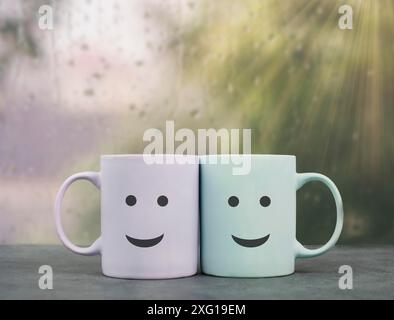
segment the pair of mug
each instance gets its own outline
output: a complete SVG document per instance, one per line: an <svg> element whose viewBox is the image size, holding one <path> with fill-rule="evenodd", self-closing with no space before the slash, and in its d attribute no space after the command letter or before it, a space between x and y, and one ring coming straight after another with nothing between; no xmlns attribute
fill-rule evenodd
<svg viewBox="0 0 394 320"><path fill-rule="evenodd" d="M101 159L101 172L80 172L66 179L57 195L55 206L56 228L62 242L69 250L82 255L92 255L101 254L103 274L111 277L141 279L159 279L191 276L197 273L198 257L201 249L201 269L204 274L229 277L267 277L287 275L294 272L295 258L313 257L321 254L333 247L339 237L343 223L343 209L341 197L337 188L328 177L315 173L296 173L296 156L282 155L239 155L250 159L250 173L245 175L232 175L233 164L221 160L224 155L190 156L185 155L182 163L147 164L143 155L103 155ZM307 249L296 240L296 191L309 181L322 181L332 192L336 205L337 216L335 229L329 241L319 249ZM81 247L74 244L67 238L61 223L61 202L68 187L75 181L80 179L88 180L101 190L101 235L91 246Z"/></svg>

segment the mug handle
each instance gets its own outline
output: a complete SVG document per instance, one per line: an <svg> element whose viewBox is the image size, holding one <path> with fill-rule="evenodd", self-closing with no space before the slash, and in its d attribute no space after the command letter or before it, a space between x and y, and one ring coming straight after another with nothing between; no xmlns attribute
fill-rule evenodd
<svg viewBox="0 0 394 320"><path fill-rule="evenodd" d="M317 256L323 254L333 247L337 241L340 235L343 225L343 208L342 199L338 189L334 183L327 177L321 174L315 173L302 173L297 175L296 190L300 189L303 185L309 182L314 181L319 181L323 183L328 187L332 194L334 198L336 206L336 225L333 233L331 237L327 243L321 247L317 249L309 249L304 247L301 243L296 240L296 245L295 252L296 258L309 258Z"/></svg>
<svg viewBox="0 0 394 320"><path fill-rule="evenodd" d="M100 172L82 172L73 175L69 177L64 181L57 194L55 204L55 215L56 229L59 236L63 244L69 249L75 253L88 256L100 254L101 250L101 236L91 245L87 247L82 247L75 245L69 240L64 231L61 220L61 207L62 201L67 190L70 185L74 182L78 180L86 180L90 182L100 189Z"/></svg>

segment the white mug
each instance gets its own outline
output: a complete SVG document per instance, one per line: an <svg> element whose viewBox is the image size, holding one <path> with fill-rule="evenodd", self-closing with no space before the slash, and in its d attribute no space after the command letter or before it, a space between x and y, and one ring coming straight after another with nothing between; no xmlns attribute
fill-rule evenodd
<svg viewBox="0 0 394 320"><path fill-rule="evenodd" d="M55 205L55 216L57 232L64 245L73 252L83 255L91 255L102 254L102 273L107 276L121 278L146 279L158 279L184 277L194 275L197 271L198 247L198 200L199 180L198 159L194 156L182 156L184 161L177 161L171 164L167 159L173 159L174 155L163 155L165 160L163 164L148 164L145 160L143 155L103 155L101 159L101 172L84 172L73 175L65 180L57 195ZM72 243L66 236L61 223L61 203L67 188L75 181L80 179L88 180L101 190L101 235L90 247L81 247Z"/></svg>

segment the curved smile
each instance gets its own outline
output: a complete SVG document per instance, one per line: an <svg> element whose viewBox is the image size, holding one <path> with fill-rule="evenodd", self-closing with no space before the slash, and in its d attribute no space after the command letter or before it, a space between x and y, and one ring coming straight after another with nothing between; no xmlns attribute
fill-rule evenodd
<svg viewBox="0 0 394 320"><path fill-rule="evenodd" d="M138 247L147 248L147 247L151 247L156 245L163 239L164 235L164 234L161 235L155 238L149 239L139 239L133 238L127 235L126 236L127 240L132 244Z"/></svg>
<svg viewBox="0 0 394 320"><path fill-rule="evenodd" d="M245 239L239 238L233 235L232 236L233 240L238 244L244 247L250 247L248 248L257 247L263 245L269 238L270 234L267 235L261 238L255 239Z"/></svg>

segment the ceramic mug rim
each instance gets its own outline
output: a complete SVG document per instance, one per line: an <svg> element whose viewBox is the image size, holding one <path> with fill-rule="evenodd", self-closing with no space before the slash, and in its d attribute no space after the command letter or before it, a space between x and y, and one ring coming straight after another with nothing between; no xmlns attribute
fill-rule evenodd
<svg viewBox="0 0 394 320"><path fill-rule="evenodd" d="M101 155L101 159L104 160L124 159L128 159L133 160L142 159L145 157L151 157L149 156L156 157L173 157L187 159L185 158L193 159L197 159L198 157L197 155L193 155L175 154L107 154L105 155Z"/></svg>
<svg viewBox="0 0 394 320"><path fill-rule="evenodd" d="M296 155L280 154L245 154L242 153L238 154L211 154L199 155L177 154L109 154L101 155L101 159L110 159L127 158L134 159L141 158L145 156L162 156L167 157L171 156L182 157L199 158L216 157L241 156L249 156L253 158L264 158L262 157L268 158L270 157L275 158L296 158Z"/></svg>
<svg viewBox="0 0 394 320"><path fill-rule="evenodd" d="M229 157L238 156L256 158L286 158L293 159L297 157L295 155L279 154L245 154L241 153L239 154L215 154L201 155L198 157L202 158L219 157L217 158L224 157Z"/></svg>

